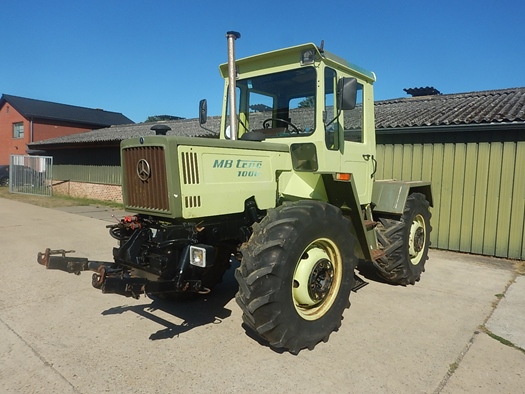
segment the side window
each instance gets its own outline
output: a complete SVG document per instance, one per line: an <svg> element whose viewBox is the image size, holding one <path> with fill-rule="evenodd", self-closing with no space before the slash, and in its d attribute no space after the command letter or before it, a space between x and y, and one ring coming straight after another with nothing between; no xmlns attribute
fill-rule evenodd
<svg viewBox="0 0 525 394"><path fill-rule="evenodd" d="M14 123L13 126L13 138L18 139L23 138L24 136L24 126L23 122L18 122L20 123Z"/></svg>
<svg viewBox="0 0 525 394"><path fill-rule="evenodd" d="M357 103L355 108L351 110L347 110L343 111L344 127L344 140L352 142L357 142L361 143L364 142L363 135L363 85L358 83L357 98L356 103Z"/></svg>
<svg viewBox="0 0 525 394"><path fill-rule="evenodd" d="M339 144L338 133L340 129L339 118L337 118L337 110L335 107L335 96L337 81L336 73L333 69L327 68L325 70L325 86L324 105L323 122L325 125L325 143L328 150L339 150Z"/></svg>

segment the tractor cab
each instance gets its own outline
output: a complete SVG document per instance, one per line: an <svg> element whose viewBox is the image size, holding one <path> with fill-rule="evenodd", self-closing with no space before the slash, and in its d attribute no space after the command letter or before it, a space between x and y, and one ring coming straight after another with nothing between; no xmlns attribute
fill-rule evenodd
<svg viewBox="0 0 525 394"><path fill-rule="evenodd" d="M325 173L352 172L361 204L370 202L375 168L375 137L373 99L373 83L376 77L373 73L360 68L310 43L261 54L235 61L235 78L229 78L229 64L221 64L220 70L225 82L223 110L220 138L225 139L273 142L289 145L292 158L296 157L294 171ZM235 108L232 112L232 90L234 94Z"/></svg>

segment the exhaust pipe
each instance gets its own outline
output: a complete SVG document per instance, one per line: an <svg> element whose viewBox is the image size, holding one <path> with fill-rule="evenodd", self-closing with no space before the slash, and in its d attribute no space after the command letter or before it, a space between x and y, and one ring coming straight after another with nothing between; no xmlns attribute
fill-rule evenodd
<svg viewBox="0 0 525 394"><path fill-rule="evenodd" d="M228 31L226 35L228 43L228 69L229 91L230 119L230 135L231 140L237 140L237 136L236 101L236 78L235 55L235 47L234 43L236 39L240 38L240 33L233 31Z"/></svg>

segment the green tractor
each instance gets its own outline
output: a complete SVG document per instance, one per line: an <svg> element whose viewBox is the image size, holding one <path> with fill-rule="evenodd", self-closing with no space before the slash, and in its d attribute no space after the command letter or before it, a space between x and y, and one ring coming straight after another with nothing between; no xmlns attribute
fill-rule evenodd
<svg viewBox="0 0 525 394"><path fill-rule="evenodd" d="M344 310L350 306L349 293L366 284L354 274L358 261L369 262L387 282L397 285L413 284L420 279L428 254L432 197L428 182L375 181L376 163L373 86L375 75L336 56L313 44L306 44L234 60L234 46L239 33L228 32L228 63L219 66L225 82L224 101L219 139L182 137L166 134L166 126L156 124L157 135L130 139L122 142L123 197L126 210L135 214L110 227L110 233L119 243L113 250L114 262L99 262L66 255L66 250L48 250L38 255L38 262L49 268L77 273L84 270L94 270L92 284L106 293L115 293L137 298L145 293L164 298L183 298L189 294L207 294L219 281L235 259L240 264L234 273L239 285L236 301L242 309L245 325L272 347L285 349L295 354L305 348L312 349L340 327ZM207 123L206 101L201 100L199 116L201 127Z"/></svg>

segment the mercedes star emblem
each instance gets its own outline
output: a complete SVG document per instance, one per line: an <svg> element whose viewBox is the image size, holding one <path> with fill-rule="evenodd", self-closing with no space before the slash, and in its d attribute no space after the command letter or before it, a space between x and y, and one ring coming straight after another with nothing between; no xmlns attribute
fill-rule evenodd
<svg viewBox="0 0 525 394"><path fill-rule="evenodd" d="M151 176L151 169L150 165L147 160L143 159L141 159L137 162L136 171L138 176L140 180L145 181Z"/></svg>

